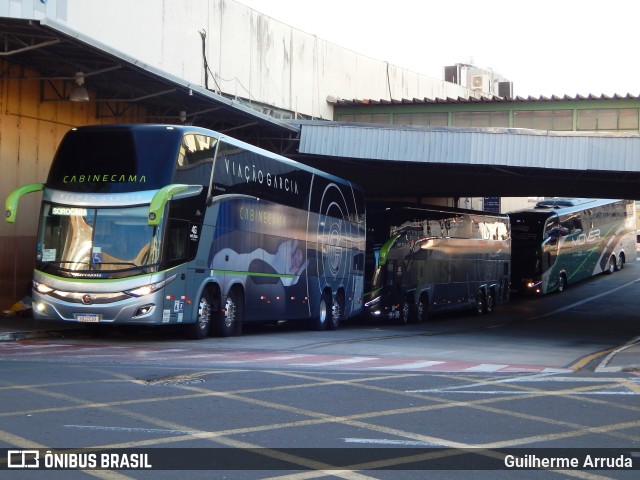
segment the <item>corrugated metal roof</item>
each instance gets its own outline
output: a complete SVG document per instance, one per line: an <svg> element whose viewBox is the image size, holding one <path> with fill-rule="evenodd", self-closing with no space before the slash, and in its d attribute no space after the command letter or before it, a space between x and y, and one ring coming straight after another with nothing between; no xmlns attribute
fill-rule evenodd
<svg viewBox="0 0 640 480"><path fill-rule="evenodd" d="M603 133L550 132L535 130L507 128L472 128L387 126L333 122L303 122L299 149L300 153L326 156L391 161L442 164L457 164L491 166L562 169L583 171L590 170L625 172L640 172L640 134L625 132Z"/></svg>
<svg viewBox="0 0 640 480"><path fill-rule="evenodd" d="M566 95L559 96L553 95L549 97L543 96L535 97L529 96L525 97L517 96L511 99L494 96L490 96L478 98L473 97L441 98L432 98L394 99L390 100L382 99L377 100L371 99L337 99L331 103L337 106L357 106L361 107L387 105L405 105L409 104L413 105L424 104L456 104L479 103L508 103L541 102L576 101L581 101L590 100L594 101L627 99L634 100L640 100L640 96L636 96L628 93L624 95L614 94L613 96L588 94L587 96L579 95L572 96Z"/></svg>
<svg viewBox="0 0 640 480"><path fill-rule="evenodd" d="M299 121L301 132L299 151L302 161L362 185L370 198L414 198L485 196L555 196L640 199L640 134L623 132L607 133L550 132L524 129L488 128L417 127L326 122Z"/></svg>

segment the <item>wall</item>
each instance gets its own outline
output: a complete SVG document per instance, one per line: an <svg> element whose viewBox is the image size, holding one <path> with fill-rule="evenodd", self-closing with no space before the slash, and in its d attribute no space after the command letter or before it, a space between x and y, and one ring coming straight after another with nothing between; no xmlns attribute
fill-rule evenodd
<svg viewBox="0 0 640 480"><path fill-rule="evenodd" d="M70 27L140 60L193 83L205 86L205 71L203 66L201 30L206 32L206 53L210 71L208 87L232 95L316 118L333 119L333 106L327 102L327 96L363 99L389 99L389 89L394 99L480 96L477 92L361 55L275 20L232 0L135 0L67 0L66 8L59 8Z"/></svg>
<svg viewBox="0 0 640 480"><path fill-rule="evenodd" d="M116 119L97 119L95 112L95 102L75 103L67 101L40 101L40 81L22 78L35 77L37 73L0 59L0 70L4 75L0 77L0 172L0 201L3 205L8 194L16 187L29 183L44 182L54 153L63 135L73 126L112 122ZM6 309L24 296L29 285L34 264L37 221L41 192L22 197L18 210L17 220L13 225L0 220L0 311ZM118 119L118 121L133 121L133 119ZM62 89L61 83L56 87Z"/></svg>

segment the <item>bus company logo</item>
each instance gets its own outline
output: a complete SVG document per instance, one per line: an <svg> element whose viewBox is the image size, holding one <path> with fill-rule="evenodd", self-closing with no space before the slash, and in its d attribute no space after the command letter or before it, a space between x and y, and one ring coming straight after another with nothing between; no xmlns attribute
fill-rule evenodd
<svg viewBox="0 0 640 480"><path fill-rule="evenodd" d="M594 243L600 242L601 238L601 234L600 229L595 229L590 231L587 233L581 233L576 237L568 240L572 246L576 246Z"/></svg>
<svg viewBox="0 0 640 480"><path fill-rule="evenodd" d="M341 226L337 223L333 223L330 228L326 253L327 255L327 259L330 271L334 278L338 275L342 261L343 251L342 247L340 246L341 234Z"/></svg>
<svg viewBox="0 0 640 480"><path fill-rule="evenodd" d="M68 175L63 176L63 183L78 183L101 182L108 183L106 182L115 183L146 183L146 175L128 174L130 175L122 174L107 174Z"/></svg>
<svg viewBox="0 0 640 480"><path fill-rule="evenodd" d="M82 302L87 305L92 303L92 299L93 300L91 296L87 294L84 294L82 297Z"/></svg>
<svg viewBox="0 0 640 480"><path fill-rule="evenodd" d="M226 175L245 181L247 183L253 182L268 187L297 195L299 194L298 187L298 183L293 179L280 175L262 170L254 165L242 165L238 162L225 158Z"/></svg>
<svg viewBox="0 0 640 480"><path fill-rule="evenodd" d="M70 272L70 275L74 277L81 278L107 278L109 274L103 273L90 273L74 272Z"/></svg>

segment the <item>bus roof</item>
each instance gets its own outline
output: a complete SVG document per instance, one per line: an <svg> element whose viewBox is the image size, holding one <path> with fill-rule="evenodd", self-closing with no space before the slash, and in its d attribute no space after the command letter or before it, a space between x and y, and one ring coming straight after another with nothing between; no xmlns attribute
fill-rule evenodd
<svg viewBox="0 0 640 480"><path fill-rule="evenodd" d="M521 214L537 214L550 216L578 212L589 209L607 205L622 201L618 199L599 199L577 198L555 198L546 200L540 201L533 207L509 212L508 215L513 216L517 216Z"/></svg>
<svg viewBox="0 0 640 480"><path fill-rule="evenodd" d="M348 180L341 178L292 159L283 156L267 150L263 149L216 131L200 127L187 125L153 124L110 124L106 125L95 125L75 127L71 130L84 131L136 131L149 130L153 131L164 130L179 132L183 135L189 133L201 134L211 136L215 138L221 139L230 144L261 155L277 160L281 162L323 177L331 180L337 183L347 185L357 190L363 190L360 186Z"/></svg>

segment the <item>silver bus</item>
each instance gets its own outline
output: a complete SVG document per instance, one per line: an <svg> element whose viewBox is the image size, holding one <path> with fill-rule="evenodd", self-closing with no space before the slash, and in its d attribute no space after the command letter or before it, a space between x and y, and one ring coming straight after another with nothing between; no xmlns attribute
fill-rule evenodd
<svg viewBox="0 0 640 480"><path fill-rule="evenodd" d="M240 334L243 322L311 320L315 329L336 329L342 319L359 314L362 308L365 234L364 194L355 184L212 131L190 126L143 125L115 125L74 128L66 134L58 148L45 184L29 184L12 191L7 200L7 221L14 222L20 196L35 191L43 191L33 283L34 318L84 323L90 326L125 325L183 325L190 338L203 338L211 332L223 336Z"/></svg>
<svg viewBox="0 0 640 480"><path fill-rule="evenodd" d="M370 212L367 257L367 281L365 288L365 314L370 317L397 321L401 323L426 321L432 313L457 310L474 310L479 314L492 312L494 306L508 301L510 288L510 233L509 218L505 215L476 211L433 206L426 208L391 208L376 214Z"/></svg>

